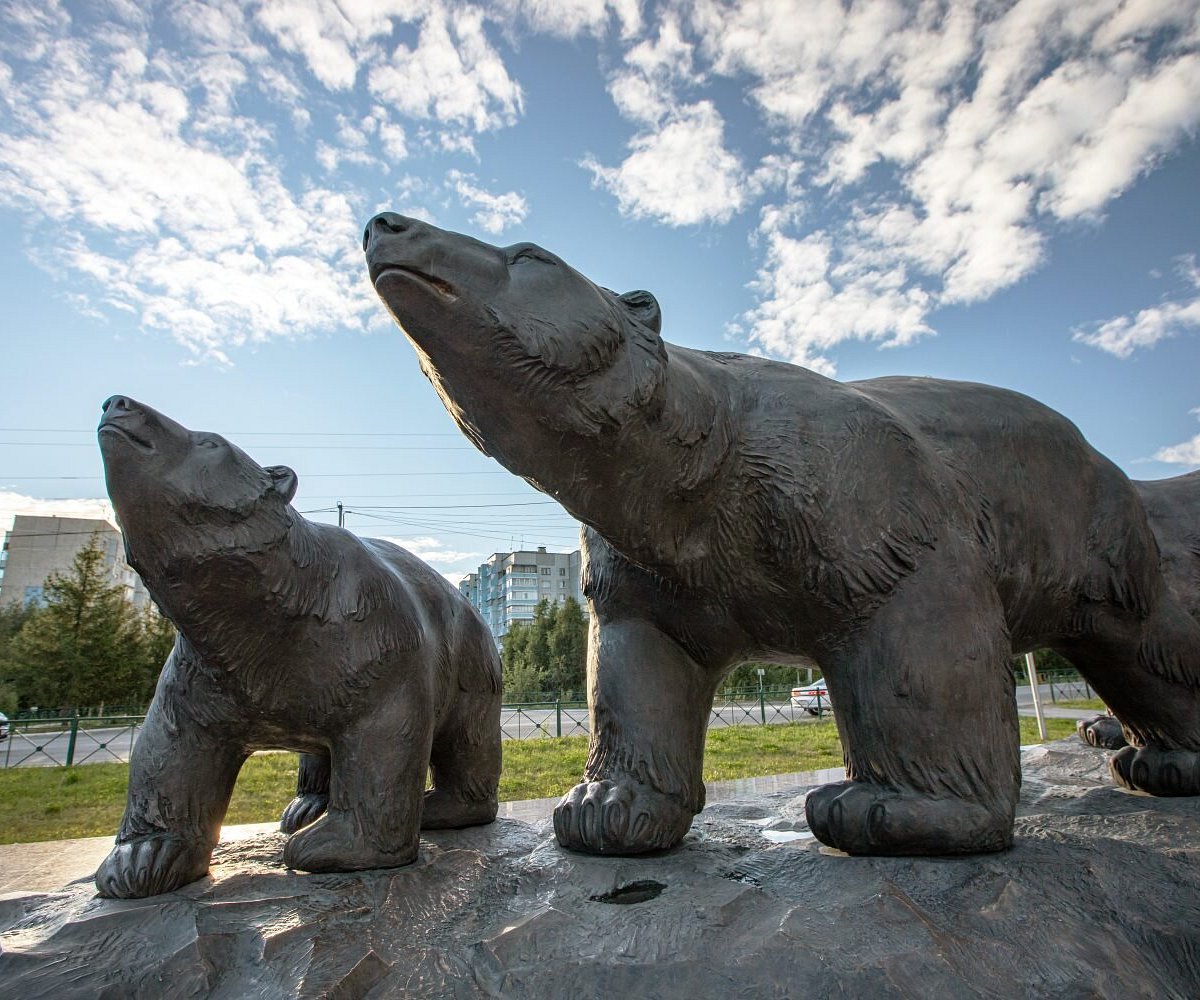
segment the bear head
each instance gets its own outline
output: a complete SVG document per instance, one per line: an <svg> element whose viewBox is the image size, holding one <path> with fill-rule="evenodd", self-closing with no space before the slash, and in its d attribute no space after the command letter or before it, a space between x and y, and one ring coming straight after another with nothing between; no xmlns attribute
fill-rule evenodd
<svg viewBox="0 0 1200 1000"><path fill-rule="evenodd" d="M151 586L163 567L213 556L265 547L285 536L295 517L288 506L297 488L297 477L291 469L281 466L265 468L218 434L193 431L144 404L122 395L106 399L98 431L107 487L125 538L127 560Z"/></svg>
<svg viewBox="0 0 1200 1000"><path fill-rule="evenodd" d="M498 247L394 213L381 213L367 224L364 240L370 278L378 294L418 351L421 365L459 426L480 449L518 472L531 467L521 450L544 446L548 432L558 441L564 433L592 437L655 407L664 375L666 350L659 334L661 319L658 303L649 292L637 291L619 295L594 283L553 254L529 242Z"/></svg>

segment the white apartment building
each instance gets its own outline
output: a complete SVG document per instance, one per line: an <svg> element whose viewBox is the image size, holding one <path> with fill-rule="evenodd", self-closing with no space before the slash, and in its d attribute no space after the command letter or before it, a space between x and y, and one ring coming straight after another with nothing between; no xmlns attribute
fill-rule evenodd
<svg viewBox="0 0 1200 1000"><path fill-rule="evenodd" d="M52 573L63 574L68 573L78 552L86 547L94 535L98 537L106 568L113 583L122 587L128 601L139 608L151 600L141 579L125 561L122 535L114 525L103 519L17 515L0 551L0 603L36 604L42 601L45 581Z"/></svg>
<svg viewBox="0 0 1200 1000"><path fill-rule="evenodd" d="M480 612L497 642L505 635L512 621L533 619L535 606L543 598L559 604L568 596L573 598L587 611L580 580L581 552L577 550L567 553L548 552L544 545L536 549L495 553L473 573L468 574L459 584L459 590Z"/></svg>

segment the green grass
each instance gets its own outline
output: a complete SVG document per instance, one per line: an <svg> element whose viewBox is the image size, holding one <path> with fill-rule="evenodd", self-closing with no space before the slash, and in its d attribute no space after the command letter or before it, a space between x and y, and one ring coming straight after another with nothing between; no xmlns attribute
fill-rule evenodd
<svg viewBox="0 0 1200 1000"><path fill-rule="evenodd" d="M1107 707L1103 701L1097 698L1092 699L1078 699L1058 701L1054 703L1055 707L1087 709L1094 709L1098 712L1103 712L1107 711Z"/></svg>
<svg viewBox="0 0 1200 1000"><path fill-rule="evenodd" d="M61 768L16 768L0 771L0 844L115 835L124 808L129 766L115 763ZM708 781L822 769L842 765L842 749L832 720L761 727L737 727L709 731L703 777ZM574 785L582 772L587 754L587 737L567 737L505 742L500 798L507 801L558 796ZM225 822L233 824L275 821L294 793L297 766L295 754L254 755L242 769ZM1048 737L1055 740L1074 733L1074 720L1047 719ZM1021 743L1038 742L1035 719L1021 718Z"/></svg>

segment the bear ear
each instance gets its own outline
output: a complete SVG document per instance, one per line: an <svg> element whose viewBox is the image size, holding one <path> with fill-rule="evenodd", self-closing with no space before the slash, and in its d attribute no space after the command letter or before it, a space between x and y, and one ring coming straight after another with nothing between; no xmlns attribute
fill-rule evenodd
<svg viewBox="0 0 1200 1000"><path fill-rule="evenodd" d="M290 503L296 492L298 485L298 478L296 474L291 468L284 466L273 466L265 469L272 479L273 489L281 495L285 503Z"/></svg>
<svg viewBox="0 0 1200 1000"><path fill-rule="evenodd" d="M627 311L637 320L656 334L661 333L661 312L659 304L655 298L650 292L643 290L636 290L622 294L618 298Z"/></svg>

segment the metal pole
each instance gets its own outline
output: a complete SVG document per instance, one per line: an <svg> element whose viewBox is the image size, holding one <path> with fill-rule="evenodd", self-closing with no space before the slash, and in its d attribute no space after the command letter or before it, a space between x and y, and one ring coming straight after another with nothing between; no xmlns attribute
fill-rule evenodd
<svg viewBox="0 0 1200 1000"><path fill-rule="evenodd" d="M1030 652L1026 652L1025 657L1027 672L1030 682L1033 702L1040 738L1044 742L1047 738L1047 732L1040 699L1039 683L1034 654Z"/></svg>
<svg viewBox="0 0 1200 1000"><path fill-rule="evenodd" d="M556 737L562 737L562 724L561 703L561 699L556 699L555 705L556 717Z"/></svg>
<svg viewBox="0 0 1200 1000"><path fill-rule="evenodd" d="M338 527L344 527L344 511L343 504L340 500L337 504L338 520Z"/></svg>
<svg viewBox="0 0 1200 1000"><path fill-rule="evenodd" d="M67 753L66 766L69 767L73 765L73 761L79 724L79 719L77 713L70 721L70 732Z"/></svg>

